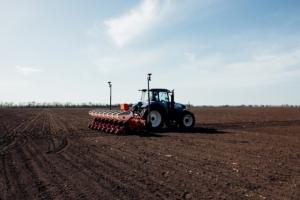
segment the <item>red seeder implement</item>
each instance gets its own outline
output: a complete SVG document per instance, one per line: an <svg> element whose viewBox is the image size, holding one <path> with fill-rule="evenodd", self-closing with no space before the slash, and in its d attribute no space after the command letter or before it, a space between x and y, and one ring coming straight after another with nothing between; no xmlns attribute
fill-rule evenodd
<svg viewBox="0 0 300 200"><path fill-rule="evenodd" d="M94 118L92 122L90 123L89 128L93 129L94 130L99 130L107 133L122 134L128 131L135 130L133 131L139 130L143 130L146 126L146 121L140 116L136 114L135 114L131 111L125 111L97 110L93 110L89 112L89 115L93 117Z"/></svg>

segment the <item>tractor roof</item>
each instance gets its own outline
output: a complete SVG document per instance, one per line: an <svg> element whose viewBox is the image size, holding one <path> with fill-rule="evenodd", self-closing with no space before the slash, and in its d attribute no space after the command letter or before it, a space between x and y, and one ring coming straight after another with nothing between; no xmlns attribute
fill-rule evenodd
<svg viewBox="0 0 300 200"><path fill-rule="evenodd" d="M162 92L166 92L170 93L171 91L167 89L163 88L153 88L148 91L151 91ZM148 90L146 89L142 89L138 91L146 92Z"/></svg>

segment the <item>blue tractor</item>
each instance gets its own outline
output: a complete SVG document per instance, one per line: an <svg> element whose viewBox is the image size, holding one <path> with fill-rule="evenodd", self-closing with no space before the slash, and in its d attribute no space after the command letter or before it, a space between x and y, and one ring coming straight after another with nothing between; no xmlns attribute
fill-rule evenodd
<svg viewBox="0 0 300 200"><path fill-rule="evenodd" d="M144 89L140 90L142 93L141 97L141 101L133 105L132 110L135 113L143 117L146 121L147 127L151 129L160 129L165 125L168 127L180 127L185 129L189 129L193 127L195 123L195 118L193 113L187 110L186 106L182 104L174 102L174 90L171 91L167 89L155 88L157 89L148 89L150 90ZM148 97L148 99L145 98Z"/></svg>

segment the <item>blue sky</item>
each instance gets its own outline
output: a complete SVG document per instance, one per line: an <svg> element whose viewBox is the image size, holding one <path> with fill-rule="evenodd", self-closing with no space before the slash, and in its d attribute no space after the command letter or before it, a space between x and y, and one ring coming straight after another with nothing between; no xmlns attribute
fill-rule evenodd
<svg viewBox="0 0 300 200"><path fill-rule="evenodd" d="M128 102L135 102L139 96L138 89L146 87L146 74L152 72L153 76L151 86L175 89L178 102L198 105L281 104L300 104L300 30L300 2L296 0L151 0L106 1L96 0L54 0L50 1L30 0L0 0L0 101L26 102L30 101L47 102L57 101L62 102L108 102L109 91L107 81L113 81L113 103Z"/></svg>

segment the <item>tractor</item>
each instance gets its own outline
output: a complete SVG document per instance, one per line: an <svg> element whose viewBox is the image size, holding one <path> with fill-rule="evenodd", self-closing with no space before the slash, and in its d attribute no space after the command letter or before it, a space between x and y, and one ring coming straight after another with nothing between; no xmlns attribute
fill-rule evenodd
<svg viewBox="0 0 300 200"><path fill-rule="evenodd" d="M145 89L140 90L142 94L141 95L141 101L137 103L132 106L132 111L145 119L147 127L151 129L160 129L165 125L169 127L175 127L179 126L182 128L192 128L195 123L195 119L194 114L187 110L185 105L178 103L174 102L174 90L170 91L171 90L158 88L156 89L150 89L149 92L149 101L146 101L146 93L149 91Z"/></svg>

